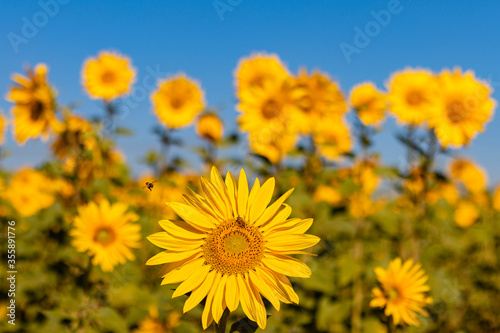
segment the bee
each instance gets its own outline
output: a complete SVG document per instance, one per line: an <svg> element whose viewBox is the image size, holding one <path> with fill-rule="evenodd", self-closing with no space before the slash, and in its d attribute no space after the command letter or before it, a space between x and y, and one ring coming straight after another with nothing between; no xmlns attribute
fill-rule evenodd
<svg viewBox="0 0 500 333"><path fill-rule="evenodd" d="M151 192L153 187L154 187L154 183L158 182L156 181L158 180L151 182L146 182L146 185L142 188L148 188Z"/></svg>
<svg viewBox="0 0 500 333"><path fill-rule="evenodd" d="M245 228L245 222L242 217L238 216L236 220L236 222L239 226L243 228L244 226Z"/></svg>

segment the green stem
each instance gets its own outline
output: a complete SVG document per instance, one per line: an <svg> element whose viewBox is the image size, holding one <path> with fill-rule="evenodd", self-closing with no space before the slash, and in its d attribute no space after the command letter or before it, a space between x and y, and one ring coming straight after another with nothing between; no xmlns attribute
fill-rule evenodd
<svg viewBox="0 0 500 333"><path fill-rule="evenodd" d="M226 307L218 324L216 322L215 327L215 329L216 333L224 333L226 332L226 328L227 322L230 312L228 308Z"/></svg>

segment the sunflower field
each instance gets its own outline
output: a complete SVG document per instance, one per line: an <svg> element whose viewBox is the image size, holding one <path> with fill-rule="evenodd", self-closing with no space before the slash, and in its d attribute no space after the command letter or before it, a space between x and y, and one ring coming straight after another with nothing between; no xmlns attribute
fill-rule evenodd
<svg viewBox="0 0 500 333"><path fill-rule="evenodd" d="M303 68L293 74L279 55L262 52L243 55L234 71L235 118L226 119L206 103L203 83L183 72L160 79L148 98L158 125L153 129L161 149L144 151L143 162L150 170L136 178L116 142L134 131L119 124L120 101L130 93L138 75L132 59L120 52L104 50L82 63L81 84L87 96L102 105L100 117L86 119L73 104L63 104L50 80L49 64L32 64L22 73L13 73L5 97L12 107L0 115L0 145L11 132L19 147L32 139L49 148L52 156L35 167L0 170L0 214L2 223L1 332L118 332L151 333L216 331L226 332L500 332L500 188L489 183L486 170L456 149L467 147L492 119L496 105L490 84L470 70L447 67L438 72L409 67L388 74L385 88L366 81L352 87L343 87L327 73ZM398 124L397 140L405 152L400 165L386 165L372 143L392 118ZM201 146L188 143L179 133L190 132L205 141ZM197 154L197 164L179 152ZM1 159L8 159L8 151L1 148ZM438 166L437 159L445 161L445 167Z"/></svg>

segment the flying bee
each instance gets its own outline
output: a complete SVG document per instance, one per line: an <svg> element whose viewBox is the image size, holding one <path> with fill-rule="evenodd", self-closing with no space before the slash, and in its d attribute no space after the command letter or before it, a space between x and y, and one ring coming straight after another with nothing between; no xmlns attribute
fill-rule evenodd
<svg viewBox="0 0 500 333"><path fill-rule="evenodd" d="M236 222L238 225L239 226L243 228L245 227L245 222L242 217L238 216L236 220Z"/></svg>
<svg viewBox="0 0 500 333"><path fill-rule="evenodd" d="M148 182L144 183L147 184L142 188L148 188L151 192L153 187L154 187L154 183L158 182L156 181L158 180L152 182Z"/></svg>

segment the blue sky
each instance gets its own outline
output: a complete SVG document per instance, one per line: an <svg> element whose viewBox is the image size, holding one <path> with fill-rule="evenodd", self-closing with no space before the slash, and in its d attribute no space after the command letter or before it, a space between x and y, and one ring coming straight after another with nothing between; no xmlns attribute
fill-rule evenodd
<svg viewBox="0 0 500 333"><path fill-rule="evenodd" d="M232 74L240 58L256 51L276 52L294 73L301 67L321 69L337 80L346 94L357 83L370 80L382 88L390 74L407 66L428 68L435 71L456 66L474 70L479 78L487 80L497 90L492 96L500 101L500 19L500 1L420 1L416 0L384 1L251 1L247 0L193 1L60 1L57 12L52 16L40 14L44 3L52 3L49 9L54 10L53 0L42 1L2 1L0 36L0 87L3 96L10 85L10 74L22 71L23 65L44 62L50 66L49 80L59 91L59 100L62 104L79 103L77 113L86 116L100 115L103 111L100 104L86 96L80 85L81 65L87 57L96 55L99 51L113 49L129 56L138 71L136 88L139 95L130 98L134 105L118 124L134 129L134 137L119 140L119 145L136 174L146 169L138 163L147 148L158 148L157 138L150 132L157 119L152 113L149 98L139 94L143 80L150 71L157 72L163 77L183 71L202 83L208 104L219 109L228 128L234 129L236 116ZM495 118L487 126L486 131L475 139L469 149L455 152L473 158L487 170L492 184L500 182L498 146L500 121ZM10 169L23 165L35 165L50 156L44 143L32 140L23 147L16 147L9 132L6 146L12 155L2 163ZM373 12L394 8L389 22L373 33L368 44L352 55L349 63L340 47L342 43L355 45L356 27L362 30L374 22ZM376 150L382 151L385 162L397 164L404 152L393 136L399 130L391 119L384 127L384 132L376 137ZM14 34L23 37L23 26L34 21L40 26L15 48L9 39ZM191 127L178 134L185 138L192 138L195 130ZM1 99L0 108L6 112L11 105ZM214 3L227 10L218 12Z"/></svg>

